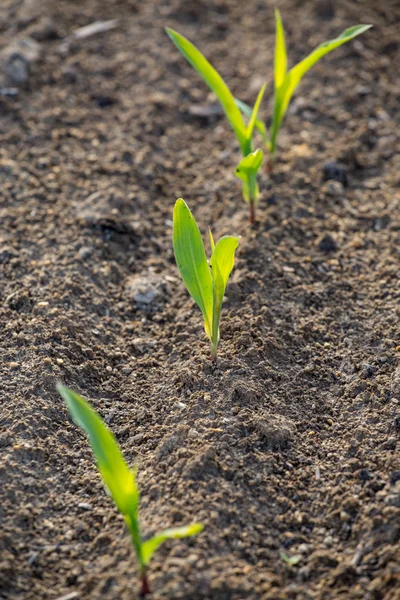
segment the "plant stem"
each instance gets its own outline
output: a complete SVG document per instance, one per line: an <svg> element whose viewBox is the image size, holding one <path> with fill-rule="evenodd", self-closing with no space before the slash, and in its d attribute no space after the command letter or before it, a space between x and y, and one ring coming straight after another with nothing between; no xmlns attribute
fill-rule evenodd
<svg viewBox="0 0 400 600"><path fill-rule="evenodd" d="M146 572L145 570L142 570L140 574L141 584L140 597L143 598L149 594L150 593L150 589Z"/></svg>
<svg viewBox="0 0 400 600"><path fill-rule="evenodd" d="M253 199L250 199L249 204L249 221L251 225L254 225L255 223L255 204Z"/></svg>
<svg viewBox="0 0 400 600"><path fill-rule="evenodd" d="M217 353L218 341L216 342L212 342L211 347L211 359L215 364L217 361Z"/></svg>

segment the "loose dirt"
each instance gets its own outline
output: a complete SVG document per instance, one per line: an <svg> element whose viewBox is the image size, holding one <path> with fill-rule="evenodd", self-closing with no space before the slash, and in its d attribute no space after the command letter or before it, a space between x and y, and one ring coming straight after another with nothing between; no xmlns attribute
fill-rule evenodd
<svg viewBox="0 0 400 600"><path fill-rule="evenodd" d="M60 379L88 398L113 430L129 463L138 465L143 533L197 521L205 522L205 532L196 538L165 544L151 563L150 581L154 599L217 600L398 600L400 596L400 334L399 269L400 259L399 2L277 1L286 26L290 65L319 43L360 22L373 23L374 29L324 59L306 76L293 101L280 138L278 162L272 177L262 174L257 226L251 229L234 169L240 155L233 134L201 80L173 47L162 28L172 26L193 40L219 69L237 96L252 103L264 78L270 83L263 116L271 115L274 32L273 3L262 0L170 1L107 0L22 2L3 0L0 10L0 44L4 49L18 37L32 36L40 45L41 55L17 95L0 97L0 166L0 426L0 597L9 600L74 599L131 600L138 590L134 553L124 524L102 486L85 436L71 421L54 385ZM206 237L209 224L217 236L240 233L241 243L222 318L218 367L212 366L199 311L187 295L175 265L171 241L173 201L181 195L187 201ZM118 27L86 39L62 41L80 26L117 17ZM291 567L285 557L298 557Z"/></svg>

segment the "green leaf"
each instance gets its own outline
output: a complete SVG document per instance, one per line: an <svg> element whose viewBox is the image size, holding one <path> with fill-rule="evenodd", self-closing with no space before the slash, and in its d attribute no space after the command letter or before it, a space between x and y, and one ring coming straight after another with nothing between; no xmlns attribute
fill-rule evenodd
<svg viewBox="0 0 400 600"><path fill-rule="evenodd" d="M259 108L263 98L265 92L266 86L265 82L259 93L253 108L247 128L246 135L251 147L251 143L253 132L257 119Z"/></svg>
<svg viewBox="0 0 400 600"><path fill-rule="evenodd" d="M57 387L58 391L67 404L70 413L75 423L85 431L89 439L94 454L96 458L99 471L110 494L121 513L135 518L139 501L139 492L134 471L130 470L123 457L114 436L104 424L102 420L90 406L86 400L72 390L60 384Z"/></svg>
<svg viewBox="0 0 400 600"><path fill-rule="evenodd" d="M215 248L215 244L213 236L211 229L209 229L210 244L211 248L211 253L213 252Z"/></svg>
<svg viewBox="0 0 400 600"><path fill-rule="evenodd" d="M191 525L183 527L167 529L157 534L152 538L144 542L142 546L143 558L144 564L147 565L150 561L153 554L164 541L171 539L179 539L193 536L199 533L205 528L201 523L196 523Z"/></svg>
<svg viewBox="0 0 400 600"><path fill-rule="evenodd" d="M283 551L281 551L280 554L282 560L289 566L294 566L298 564L303 559L302 555L295 555L291 556L286 553Z"/></svg>
<svg viewBox="0 0 400 600"><path fill-rule="evenodd" d="M173 243L176 261L179 270L184 283L193 300L197 303L203 314L205 330L210 340L212 335L212 307L213 303L212 278L205 252L204 246L200 232L196 222L191 212L183 199L178 199L175 204L173 216Z"/></svg>
<svg viewBox="0 0 400 600"><path fill-rule="evenodd" d="M275 57L274 70L275 88L279 89L283 83L286 75L287 67L287 57L285 41L285 36L282 22L280 13L278 9L275 9L276 29Z"/></svg>
<svg viewBox="0 0 400 600"><path fill-rule="evenodd" d="M178 49L187 60L200 75L211 90L216 94L229 121L236 135L243 153L247 149L246 128L240 111L236 105L234 97L220 75L215 69L194 45L182 35L170 28L166 28L166 32Z"/></svg>
<svg viewBox="0 0 400 600"><path fill-rule="evenodd" d="M211 257L210 264L212 270L213 284L213 323L212 340L214 348L218 345L219 335L219 325L223 299L228 280L234 265L234 255L239 243L240 238L231 236L224 236L219 240L214 249Z"/></svg>
<svg viewBox="0 0 400 600"><path fill-rule="evenodd" d="M243 181L243 195L246 202L248 203L252 202L256 204L258 200L259 193L257 181L257 174L263 160L264 155L261 149L257 149L256 151L243 158L238 165L235 172L236 176Z"/></svg>
<svg viewBox="0 0 400 600"><path fill-rule="evenodd" d="M373 25L359 25L348 28L344 31L336 38L321 44L316 49L289 71L280 86L275 89L275 98L274 115L271 130L271 153L274 154L278 132L293 94L306 72L317 62L324 56L330 52L368 30ZM278 23L277 19L277 40L279 36ZM278 75L279 82L281 75Z"/></svg>
<svg viewBox="0 0 400 600"><path fill-rule="evenodd" d="M267 129L265 123L261 119L257 118L255 121L255 129L261 134L263 141L267 146L268 143L268 136ZM239 99L234 99L237 105L240 110L246 117L250 119L254 110L247 104Z"/></svg>

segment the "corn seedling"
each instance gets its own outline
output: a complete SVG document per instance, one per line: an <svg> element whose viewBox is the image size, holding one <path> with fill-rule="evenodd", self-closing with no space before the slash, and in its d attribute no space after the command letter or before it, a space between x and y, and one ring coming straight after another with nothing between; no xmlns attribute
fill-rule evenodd
<svg viewBox="0 0 400 600"><path fill-rule="evenodd" d="M107 490L123 516L131 536L139 567L141 583L141 598L150 593L147 575L147 568L153 554L165 540L192 536L202 531L204 525L197 523L184 527L163 530L145 541L142 537L139 524L139 491L136 479L136 469L131 470L124 459L115 438L99 416L91 407L86 400L70 389L60 384L56 388L66 403L74 422L84 430L87 435L101 475Z"/></svg>
<svg viewBox="0 0 400 600"><path fill-rule="evenodd" d="M171 29L167 27L166 32L180 52L200 75L211 90L215 93L230 124L237 138L243 157L246 157L253 152L252 143L253 132L256 124L259 108L265 92L266 84L263 85L258 95L253 108L246 112L249 120L246 126L241 112L238 107L235 99L228 87L220 75L216 70L193 44L183 36ZM250 209L250 220L254 223L255 199L250 195L248 201Z"/></svg>
<svg viewBox="0 0 400 600"><path fill-rule="evenodd" d="M219 327L222 304L227 283L234 264L234 255L239 243L239 237L223 236L216 245L210 230L210 241L212 253L211 258L208 264L202 238L197 224L189 208L183 199L178 199L175 204L173 218L173 243L176 261L179 270L183 281L189 293L200 309L203 315L205 331L211 342L211 358L216 361L219 338Z"/></svg>
<svg viewBox="0 0 400 600"><path fill-rule="evenodd" d="M357 25L349 28L342 32L337 38L323 43L289 71L287 71L287 57L284 28L279 10L275 10L276 28L276 35L274 69L274 105L272 121L269 134L263 122L256 118L254 125L261 135L270 154L269 167L272 169L276 154L277 142L279 132L289 104L294 92L305 74L325 55L368 30L373 25ZM249 117L253 114L252 108L237 99L237 105L245 116Z"/></svg>
<svg viewBox="0 0 400 600"><path fill-rule="evenodd" d="M245 201L249 204L250 214L250 222L255 223L255 208L258 202L259 194L259 189L257 181L257 174L263 160L263 151L259 149L243 158L238 165L235 172L237 177L241 179L243 183L243 196Z"/></svg>

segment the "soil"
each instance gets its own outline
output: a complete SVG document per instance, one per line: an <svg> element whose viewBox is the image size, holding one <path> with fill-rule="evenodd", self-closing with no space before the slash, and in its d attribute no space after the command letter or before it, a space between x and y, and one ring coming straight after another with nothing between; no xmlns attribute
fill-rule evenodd
<svg viewBox="0 0 400 600"><path fill-rule="evenodd" d="M163 528L202 520L205 531L193 539L166 543L155 555L149 575L153 599L218 600L398 600L400 596L400 290L400 161L399 2L276 0L216 0L84 0L2 1L0 9L0 46L6 49L16 38L30 36L39 42L41 55L18 92L0 97L0 309L1 329L0 598L9 600L74 599L128 600L138 596L135 556L122 519L105 493L84 434L72 422L54 386L60 379L90 400L113 430L129 463L138 465L144 535ZM252 103L264 78L272 82L274 35L273 5L280 7L287 32L290 65L319 43L360 22L373 23L375 28L325 58L306 76L293 101L280 136L278 160L272 177L262 174L257 226L251 228L234 169L240 157L234 136L204 84L175 49L162 28L172 26L193 40L220 70L237 96ZM216 238L229 233L243 236L222 316L218 365L211 364L200 313L184 289L175 265L171 241L173 201L181 195L188 202L205 236L211 224ZM117 18L117 27L82 40L66 37L82 25ZM270 116L272 84L262 114Z"/></svg>

